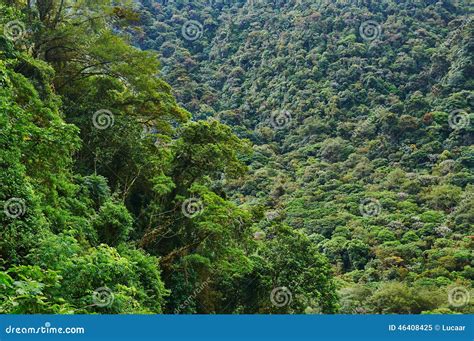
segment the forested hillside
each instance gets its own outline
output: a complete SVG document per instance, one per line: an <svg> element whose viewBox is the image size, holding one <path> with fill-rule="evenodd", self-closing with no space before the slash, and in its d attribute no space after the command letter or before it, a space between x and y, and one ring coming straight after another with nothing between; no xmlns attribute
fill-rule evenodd
<svg viewBox="0 0 474 341"><path fill-rule="evenodd" d="M473 84L474 26L467 1L436 1L196 0L153 1L73 0L0 0L0 313L207 313L350 313L472 313L474 209Z"/></svg>
<svg viewBox="0 0 474 341"><path fill-rule="evenodd" d="M427 1L214 1L212 7L204 1L178 1L166 3L142 0L142 30L136 37L136 43L143 49L159 51L165 79L171 84L179 102L199 119L213 117L231 126L240 137L248 138L254 143L254 153L245 178L225 183L227 190L237 202L262 207L272 218L259 224L259 228L270 237L272 225L281 224L305 233L330 262L339 280L341 312L396 312L417 313L439 308L439 312L448 311L446 289L459 286L470 289L473 278L472 238L474 223L473 178L474 157L472 120L474 29L467 2Z"/></svg>

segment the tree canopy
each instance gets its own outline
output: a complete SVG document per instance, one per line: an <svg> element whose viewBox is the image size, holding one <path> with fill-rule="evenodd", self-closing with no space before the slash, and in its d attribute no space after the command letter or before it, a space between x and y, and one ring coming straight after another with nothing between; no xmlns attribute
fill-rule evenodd
<svg viewBox="0 0 474 341"><path fill-rule="evenodd" d="M463 2L422 0L418 2L380 1L222 1L0 0L0 313L109 314L193 313L266 314L338 313L469 313L474 308L469 299L474 276L472 252L474 218L473 131L473 23Z"/></svg>

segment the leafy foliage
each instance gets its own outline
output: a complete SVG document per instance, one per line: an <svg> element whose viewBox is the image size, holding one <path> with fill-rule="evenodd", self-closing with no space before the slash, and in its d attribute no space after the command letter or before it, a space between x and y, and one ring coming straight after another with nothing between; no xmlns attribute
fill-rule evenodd
<svg viewBox="0 0 474 341"><path fill-rule="evenodd" d="M395 0L346 2L244 1L102 1L0 0L0 131L0 313L128 313L380 313L472 313L472 304L452 305L450 291L473 288L473 131L467 115L458 122L452 115L472 112L472 24L462 3L423 1L402 3ZM204 29L196 39L187 39L182 29L188 20L198 21ZM381 28L374 40L366 39L359 27L368 20L377 21ZM18 25L19 31L8 31L12 22Z"/></svg>
<svg viewBox="0 0 474 341"><path fill-rule="evenodd" d="M460 312L472 311L472 303L457 308L448 303L448 292L453 285L472 290L472 243L473 225L472 202L473 166L471 162L473 134L472 34L473 27L468 4L463 2L335 1L215 1L211 7L203 1L160 3L142 0L140 32L135 35L135 43L143 49L160 51L164 78L173 86L178 100L199 119L213 117L232 126L236 135L252 140L254 153L247 161L249 170L244 180L229 180L225 186L231 198L258 208L268 214L278 213L278 222L306 235L329 260L338 277L341 311L347 313L418 313L431 311ZM203 26L197 39L189 39L181 32L189 19L199 22ZM361 25L370 20L378 24L374 37L366 39ZM264 235L272 234L271 223L261 220L258 230ZM463 112L464 125L453 124L454 114ZM276 129L278 115L285 125ZM469 257L453 256L454 249Z"/></svg>

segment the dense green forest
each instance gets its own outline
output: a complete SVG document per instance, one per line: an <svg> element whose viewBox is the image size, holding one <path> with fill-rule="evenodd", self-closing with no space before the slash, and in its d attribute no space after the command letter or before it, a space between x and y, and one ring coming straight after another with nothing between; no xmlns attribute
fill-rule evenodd
<svg viewBox="0 0 474 341"><path fill-rule="evenodd" d="M473 313L474 244L474 134L472 110L474 106L474 28L469 1L329 0L0 0L0 313L78 313L261 314Z"/></svg>

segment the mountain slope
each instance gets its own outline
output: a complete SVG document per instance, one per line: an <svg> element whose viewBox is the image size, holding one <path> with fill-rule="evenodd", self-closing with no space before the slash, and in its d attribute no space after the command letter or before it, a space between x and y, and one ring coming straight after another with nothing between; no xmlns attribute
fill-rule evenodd
<svg viewBox="0 0 474 341"><path fill-rule="evenodd" d="M462 309L448 302L453 289L469 292L473 281L472 235L474 231L473 190L473 132L471 115L473 104L473 26L467 2L431 1L405 2L391 1L297 2L215 2L211 5L200 2L159 3L141 0L141 32L134 38L138 47L159 51L163 65L163 77L173 85L178 101L198 119L214 117L230 125L239 136L249 138L255 146L245 181L227 181L225 186L235 201L262 207L268 217L256 226L271 236L272 226L285 224L308 235L314 245L329 258L340 280L343 312L414 313L436 309L445 312ZM400 305L394 300L395 295L405 302Z"/></svg>

